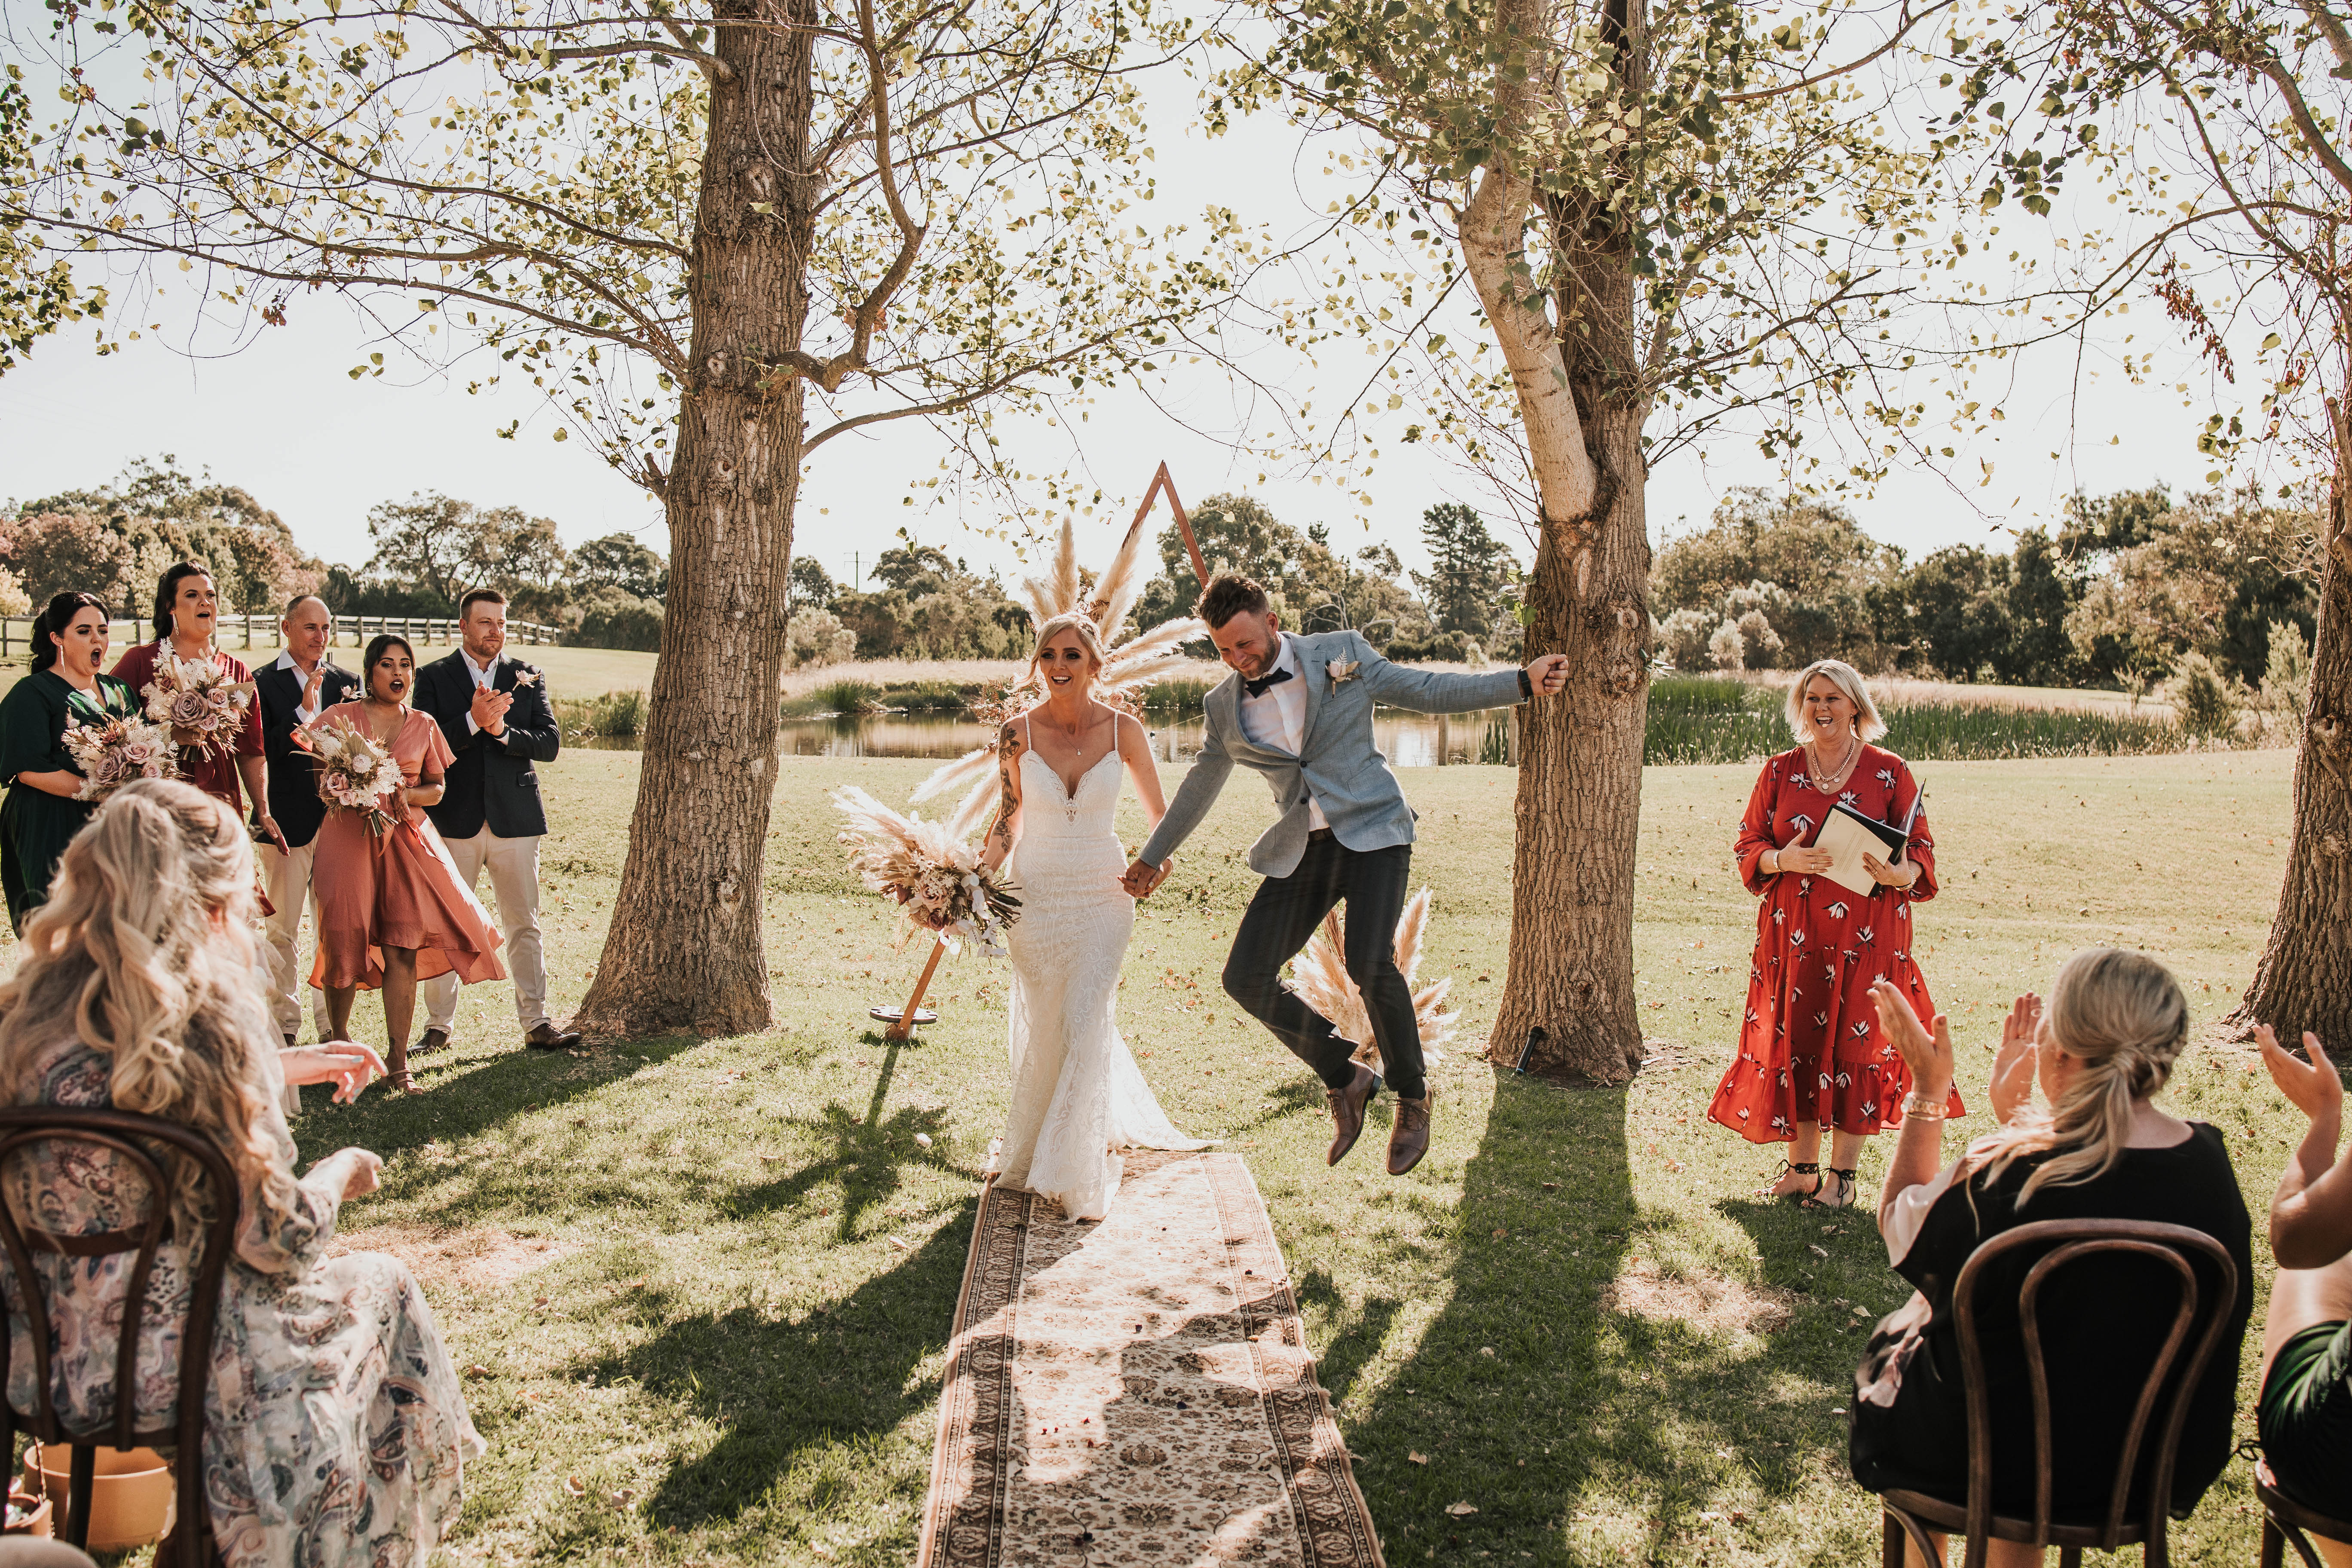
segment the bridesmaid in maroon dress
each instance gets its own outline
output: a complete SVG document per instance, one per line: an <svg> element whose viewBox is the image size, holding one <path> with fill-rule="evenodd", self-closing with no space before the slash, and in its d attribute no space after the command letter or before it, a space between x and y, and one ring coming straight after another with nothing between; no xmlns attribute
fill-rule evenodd
<svg viewBox="0 0 2352 1568"><path fill-rule="evenodd" d="M318 906L319 948L310 983L326 992L332 1037L346 1041L357 990L382 988L387 1029L388 1083L396 1091L415 1090L405 1057L419 981L455 972L464 984L506 977L496 953L500 937L422 808L438 802L454 754L434 719L408 706L415 681L415 657L404 638L385 634L371 641L362 668L364 698L331 706L311 722L314 729L345 721L387 748L402 770L404 787L378 797L377 807L400 820L400 826L378 837L360 811L331 805L317 835L313 877Z"/></svg>
<svg viewBox="0 0 2352 1568"><path fill-rule="evenodd" d="M1935 1013L1913 953L1911 907L1937 892L1934 847L1924 811L1915 818L1907 853L1892 864L1866 857L1876 891L1860 896L1823 876L1831 855L1811 847L1834 803L1898 827L1912 811L1919 788L1901 757L1870 743L1886 729L1858 672L1841 660L1822 660L1803 670L1790 690L1786 710L1799 746L1767 761L1748 807L1735 848L1746 887L1762 897L1748 997L1737 1057L1717 1088L1708 1116L1753 1142L1793 1144L1779 1180L1762 1194L1816 1207L1840 1208L1853 1202L1862 1141L1903 1118L1909 1072L1879 1023L1868 989L1882 979L1901 989L1922 1017ZM1819 1163L1822 1124L1833 1129L1827 1175ZM1945 1108L1952 1117L1964 1113L1955 1090Z"/></svg>
<svg viewBox="0 0 2352 1568"><path fill-rule="evenodd" d="M165 570L159 582L153 616L155 641L131 647L114 666L111 675L128 684L142 709L163 650L167 645L183 660L213 662L224 669L231 681L244 683L253 679L246 664L212 644L217 625L218 597L215 582L205 565L184 560ZM197 731L176 732L182 778L223 802L239 821L246 820L246 795L248 792L262 813L267 809L266 767L257 710L249 706L224 752L188 743ZM264 816L265 831L275 833L274 825Z"/></svg>

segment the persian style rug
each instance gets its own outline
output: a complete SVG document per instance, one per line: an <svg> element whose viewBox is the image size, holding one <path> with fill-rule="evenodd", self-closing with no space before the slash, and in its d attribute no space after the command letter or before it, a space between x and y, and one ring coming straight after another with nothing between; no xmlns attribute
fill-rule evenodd
<svg viewBox="0 0 2352 1568"><path fill-rule="evenodd" d="M1238 1154L1132 1152L1109 1217L1098 1223L1070 1223L1054 1203L992 1186L983 1194L955 1318L918 1568L1076 1568L1247 1563L1262 1568L1382 1568L1381 1553L1326 1396L1317 1382L1281 1256L1257 1189Z"/></svg>

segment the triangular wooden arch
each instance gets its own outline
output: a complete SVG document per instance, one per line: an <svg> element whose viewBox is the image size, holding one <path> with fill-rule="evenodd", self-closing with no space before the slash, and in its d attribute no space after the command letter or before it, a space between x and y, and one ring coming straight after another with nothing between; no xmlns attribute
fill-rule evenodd
<svg viewBox="0 0 2352 1568"><path fill-rule="evenodd" d="M1164 491L1187 548L1196 576L1204 588L1208 580L1203 560L1186 511L1178 494L1164 459L1160 465L1141 500L1127 538L1130 541L1144 523L1155 498Z"/></svg>

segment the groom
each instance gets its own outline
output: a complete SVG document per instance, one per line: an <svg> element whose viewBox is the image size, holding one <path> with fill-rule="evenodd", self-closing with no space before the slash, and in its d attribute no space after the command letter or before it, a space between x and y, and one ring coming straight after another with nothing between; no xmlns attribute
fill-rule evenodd
<svg viewBox="0 0 2352 1568"><path fill-rule="evenodd" d="M1365 1000L1387 1079L1400 1099L1386 1163L1393 1176L1411 1172L1429 1147L1431 1100L1412 994L1393 959L1394 931L1407 898L1414 816L1373 742L1374 701L1423 712L1454 712L1511 705L1565 687L1565 655L1542 655L1523 669L1463 677L1409 670L1387 662L1354 630L1299 637L1284 633L1264 588L1247 577L1223 574L1210 582L1195 605L1223 660L1236 672L1206 697L1206 741L1160 823L1121 879L1132 897L1144 898L1166 877L1165 861L1204 816L1237 762L1266 775L1281 816L1250 850L1249 864L1265 878L1239 924L1223 978L1225 990L1322 1079L1336 1128L1328 1161L1334 1165L1353 1147L1381 1078L1351 1058L1355 1046L1279 981L1280 967L1302 950L1336 904L1347 903L1344 963Z"/></svg>

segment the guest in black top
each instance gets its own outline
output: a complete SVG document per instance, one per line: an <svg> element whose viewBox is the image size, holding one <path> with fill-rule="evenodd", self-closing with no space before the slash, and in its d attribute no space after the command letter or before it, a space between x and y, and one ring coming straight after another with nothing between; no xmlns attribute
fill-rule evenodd
<svg viewBox="0 0 2352 1568"><path fill-rule="evenodd" d="M292 744L292 732L334 705L358 695L358 677L334 665L328 652L335 620L321 599L303 595L288 605L280 625L285 647L276 661L255 671L256 697L262 730L268 790L255 807L267 892L273 910L264 921L271 971L271 1010L286 1044L294 1045L300 1026L299 940L305 906L312 907L314 942L317 925L311 891L315 839L326 810L318 795L316 765L309 752ZM312 1012L321 1041L331 1037L323 993L311 989Z"/></svg>
<svg viewBox="0 0 2352 1568"><path fill-rule="evenodd" d="M517 1013L527 1047L562 1049L581 1043L580 1033L554 1026L547 1011L547 983L539 919L538 843L548 828L534 763L554 762L560 749L560 731L542 672L504 654L507 601L494 589L475 589L460 600L461 648L416 670L415 707L436 721L454 755L441 800L427 812L468 886L487 868L498 906L506 964L513 978ZM426 1028L410 1056L426 1055L446 1047L453 1035L458 981L454 973L425 981L419 988L426 1005Z"/></svg>
<svg viewBox="0 0 2352 1568"><path fill-rule="evenodd" d="M2122 1218L2181 1225L2213 1236L2233 1259L2237 1276L2220 1341L2191 1396L2172 1481L2171 1512L2184 1518L2229 1461L2240 1346L2251 1316L2253 1272L2248 1216L2220 1131L2170 1117L2153 1104L2187 1038L2188 1005L2171 974L2145 953L2096 949L2074 955L2057 972L2047 1009L2034 995L2021 996L2005 1023L1988 1097L2001 1126L1939 1171L1941 1115L1953 1074L1948 1023L1940 1016L1925 1026L1895 987L1874 987L1885 1026L1911 1066L1916 1089L1885 1180L1878 1222L1895 1268L1919 1293L1881 1324L1855 1379L1850 1454L1856 1479L1869 1489L1906 1489L1966 1501L1967 1421L1953 1286L1975 1248L2014 1226L2052 1219ZM2101 1519L2137 1393L2178 1307L2177 1275L2155 1258L2113 1258L2071 1264L2048 1279L2037 1310L2053 1405L2053 1512L2062 1520ZM2030 1517L2033 1510L2034 1428L2016 1304L2024 1276L2037 1258L2030 1251L1999 1264L1974 1289L1992 1422L1993 1511ZM2040 1548L1993 1541L1991 1568L2040 1564ZM2198 1260L2200 1301L2211 1302L2220 1288L2218 1267ZM2047 1106L2032 1103L2037 1081Z"/></svg>

